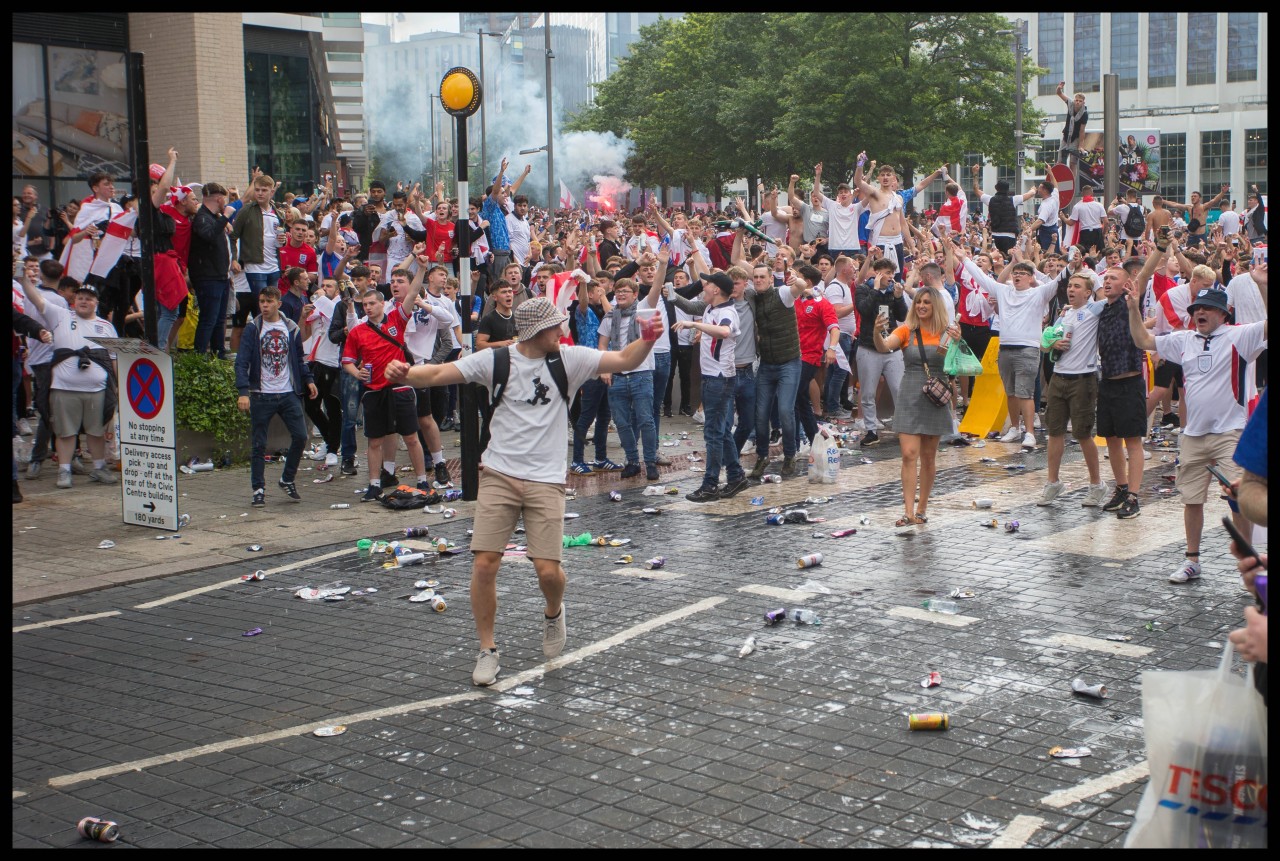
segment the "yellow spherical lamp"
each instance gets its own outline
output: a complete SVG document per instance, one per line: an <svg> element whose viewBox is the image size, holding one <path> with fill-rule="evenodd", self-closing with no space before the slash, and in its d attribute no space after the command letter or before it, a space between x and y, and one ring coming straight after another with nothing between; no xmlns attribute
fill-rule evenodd
<svg viewBox="0 0 1280 861"><path fill-rule="evenodd" d="M482 97L481 83L476 75L470 70L464 67L454 67L444 74L440 86L440 100L445 111L454 117L465 118L474 114L479 108Z"/></svg>

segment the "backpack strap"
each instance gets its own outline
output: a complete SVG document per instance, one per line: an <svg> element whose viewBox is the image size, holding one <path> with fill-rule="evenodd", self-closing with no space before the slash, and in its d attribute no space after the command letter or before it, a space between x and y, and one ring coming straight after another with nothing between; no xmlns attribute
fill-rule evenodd
<svg viewBox="0 0 1280 861"><path fill-rule="evenodd" d="M562 357L558 352L547 354L545 361L548 368L566 405L570 404L570 398L567 372Z"/></svg>
<svg viewBox="0 0 1280 861"><path fill-rule="evenodd" d="M510 369L510 358L508 345L494 349L494 364L490 406L490 416L501 401L509 379Z"/></svg>

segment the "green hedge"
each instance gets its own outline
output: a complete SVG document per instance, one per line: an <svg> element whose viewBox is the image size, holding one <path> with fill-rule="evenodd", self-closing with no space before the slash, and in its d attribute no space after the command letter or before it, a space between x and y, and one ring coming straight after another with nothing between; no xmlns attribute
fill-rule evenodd
<svg viewBox="0 0 1280 861"><path fill-rule="evenodd" d="M228 443L247 439L250 431L249 415L237 408L238 392L235 385L234 362L192 352L181 352L174 355L175 418L178 428L212 434L219 443Z"/></svg>

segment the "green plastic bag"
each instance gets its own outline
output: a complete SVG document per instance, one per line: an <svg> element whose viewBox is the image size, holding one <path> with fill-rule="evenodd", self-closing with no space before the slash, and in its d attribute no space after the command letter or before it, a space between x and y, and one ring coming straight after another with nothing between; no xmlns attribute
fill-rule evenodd
<svg viewBox="0 0 1280 861"><path fill-rule="evenodd" d="M1063 338L1064 334L1064 323L1060 321L1043 330L1042 334L1041 345L1042 349L1047 349L1055 342Z"/></svg>
<svg viewBox="0 0 1280 861"><path fill-rule="evenodd" d="M944 359L944 373L950 377L969 376L979 376L984 372L982 363L963 340L955 339L950 344Z"/></svg>

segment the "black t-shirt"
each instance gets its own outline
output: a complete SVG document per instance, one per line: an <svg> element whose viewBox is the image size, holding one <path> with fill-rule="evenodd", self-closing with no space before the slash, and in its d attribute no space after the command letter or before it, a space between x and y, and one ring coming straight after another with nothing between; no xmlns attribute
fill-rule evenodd
<svg viewBox="0 0 1280 861"><path fill-rule="evenodd" d="M477 334L483 333L487 336L490 343L507 341L515 339L517 332L513 316L505 317L495 310L483 316L478 323Z"/></svg>

